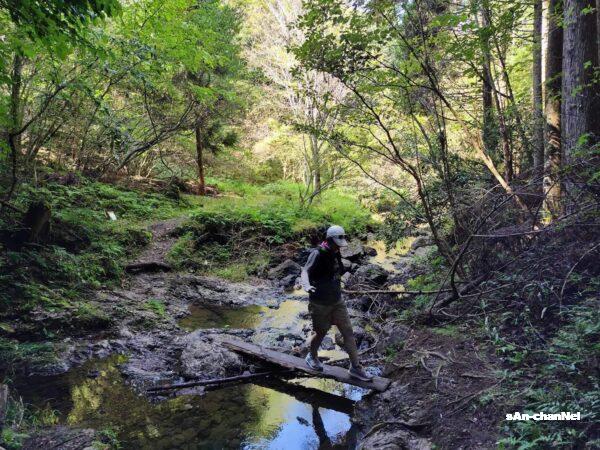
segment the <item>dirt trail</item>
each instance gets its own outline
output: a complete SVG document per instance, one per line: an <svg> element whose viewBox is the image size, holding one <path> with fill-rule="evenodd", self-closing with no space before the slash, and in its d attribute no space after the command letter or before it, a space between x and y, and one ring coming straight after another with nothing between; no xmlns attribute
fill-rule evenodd
<svg viewBox="0 0 600 450"><path fill-rule="evenodd" d="M152 239L148 247L143 250L137 258L129 264L136 264L154 262L166 264L166 255L177 240L177 237L173 235L173 231L185 221L186 217L184 216L153 223L148 229L152 234Z"/></svg>

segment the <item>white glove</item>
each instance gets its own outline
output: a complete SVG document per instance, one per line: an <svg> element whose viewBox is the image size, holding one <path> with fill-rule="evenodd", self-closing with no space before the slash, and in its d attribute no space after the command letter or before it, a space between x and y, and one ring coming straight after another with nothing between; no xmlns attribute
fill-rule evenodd
<svg viewBox="0 0 600 450"><path fill-rule="evenodd" d="M309 293L312 293L316 291L316 288L314 286L310 285L309 286L305 288L305 291Z"/></svg>

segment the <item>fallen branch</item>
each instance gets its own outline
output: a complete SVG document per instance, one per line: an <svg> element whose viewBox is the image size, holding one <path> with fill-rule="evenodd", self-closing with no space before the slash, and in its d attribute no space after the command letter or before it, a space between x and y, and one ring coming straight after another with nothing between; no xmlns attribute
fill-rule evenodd
<svg viewBox="0 0 600 450"><path fill-rule="evenodd" d="M403 295L401 294L408 295L426 295L435 294L439 292L452 292L452 289L441 289L443 290L427 291L420 290L418 291L409 291L387 290L361 290L357 291L353 290L343 290L344 293L349 294L356 294L360 295L367 294L390 294Z"/></svg>
<svg viewBox="0 0 600 450"><path fill-rule="evenodd" d="M295 372L289 368L288 370L283 370L263 372L244 374L236 376L221 378L204 380L175 384L153 387L148 389L147 392L152 393L165 391L169 390L212 385L220 385L235 382L249 381L255 379L267 377L275 375L281 375Z"/></svg>

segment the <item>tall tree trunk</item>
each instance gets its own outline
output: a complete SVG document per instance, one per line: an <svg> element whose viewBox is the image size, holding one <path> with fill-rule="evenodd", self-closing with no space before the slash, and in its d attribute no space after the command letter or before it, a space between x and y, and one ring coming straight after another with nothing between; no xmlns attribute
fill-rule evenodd
<svg viewBox="0 0 600 450"><path fill-rule="evenodd" d="M10 117L10 121L6 135L6 139L11 155L11 183L4 197L5 202L9 202L17 186L17 174L22 141L23 111L21 100L22 83L23 57L16 53L13 59L13 66L11 76L11 86L9 110Z"/></svg>
<svg viewBox="0 0 600 450"><path fill-rule="evenodd" d="M489 37L487 38L482 38L481 44L483 57L482 78L482 96L483 118L482 137L485 148L488 155L494 155L498 143L494 118L493 105L493 82L491 71L491 55ZM483 9L478 16L482 27L489 26L486 13ZM487 34L482 35L487 37Z"/></svg>
<svg viewBox="0 0 600 450"><path fill-rule="evenodd" d="M545 95L545 152L546 156L544 182L544 206L551 219L558 217L562 212L562 181L560 172L562 164L561 143L561 82L562 60L563 31L560 25L562 14L562 0L543 0L546 17L548 35L546 40L547 44L545 66L545 78L546 82Z"/></svg>
<svg viewBox="0 0 600 450"><path fill-rule="evenodd" d="M600 0L596 0L596 8L595 12L596 20L596 56L598 64L600 65Z"/></svg>
<svg viewBox="0 0 600 450"><path fill-rule="evenodd" d="M206 195L206 188L204 171L203 152L203 143L201 125L200 123L197 123L195 127L196 151L196 158L198 174L199 186L199 195Z"/></svg>
<svg viewBox="0 0 600 450"><path fill-rule="evenodd" d="M600 120L597 114L598 100L598 86L593 83L593 71L598 65L596 18L596 12L583 12L592 10L595 6L595 0L564 0L565 17L563 51L562 104L562 130L563 154L567 164L571 158L580 138L597 130Z"/></svg>
<svg viewBox="0 0 600 450"><path fill-rule="evenodd" d="M511 143L502 105L500 101L498 89L491 72L491 45L489 37L485 37L482 43L483 62L483 76L484 90L483 94L484 108L484 143L487 147L491 142L485 142L486 134L489 141L490 114L492 115L491 104L485 104L493 100L496 110L496 114L500 136L502 140L502 150L504 166L504 178L509 185L512 181L513 175L513 155ZM480 14L482 27L489 28L491 23L491 14L488 2L484 2ZM484 36L488 36L487 32ZM485 91L489 89L489 93ZM486 115L487 119L488 123L486 123Z"/></svg>
<svg viewBox="0 0 600 450"><path fill-rule="evenodd" d="M13 61L13 65L11 77L10 113L10 131L14 138L14 144L16 149L20 154L21 150L22 135L18 132L22 126L23 111L21 103L22 80L23 62L23 58L21 55L15 54Z"/></svg>
<svg viewBox="0 0 600 450"><path fill-rule="evenodd" d="M562 95L562 138L563 164L569 164L574 162L576 148L581 144L587 146L598 141L599 115L599 103L598 84L594 82L594 71L598 66L597 35L597 27L595 5L595 0L564 0L564 25ZM576 194L573 181L570 176L565 179L565 206L568 212L573 209ZM572 174L577 177L577 169Z"/></svg>
<svg viewBox="0 0 600 450"><path fill-rule="evenodd" d="M321 159L320 155L318 142L317 137L311 134L310 137L311 152L312 162L312 171L313 193L319 193L322 187L321 170Z"/></svg>
<svg viewBox="0 0 600 450"><path fill-rule="evenodd" d="M532 149L533 153L532 158L533 163L532 177L534 189L536 194L542 194L542 180L544 160L544 128L543 113L542 90L542 38L542 0L535 0L534 7L533 51L532 80L532 101L533 109L532 113L533 121L532 128L533 142Z"/></svg>
<svg viewBox="0 0 600 450"><path fill-rule="evenodd" d="M502 141L502 148L504 167L504 178L508 184L512 183L514 170L513 157L513 151L511 143L511 137L506 122L506 118L504 114L504 109L501 103L499 93L495 89L493 97L495 101L497 115L500 134Z"/></svg>
<svg viewBox="0 0 600 450"><path fill-rule="evenodd" d="M492 80L489 62L489 60L484 62L482 73L483 76L482 89L483 121L482 136L487 154L494 155L497 145L496 129L494 121L493 103L492 96Z"/></svg>

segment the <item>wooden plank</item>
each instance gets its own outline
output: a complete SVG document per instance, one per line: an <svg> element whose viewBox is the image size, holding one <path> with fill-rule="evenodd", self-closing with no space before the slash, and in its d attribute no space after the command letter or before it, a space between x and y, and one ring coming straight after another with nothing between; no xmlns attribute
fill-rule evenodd
<svg viewBox="0 0 600 450"><path fill-rule="evenodd" d="M259 358L286 368L298 370L309 374L316 377L329 378L345 383L382 392L387 389L391 381L388 379L380 377L375 377L372 381L367 382L351 377L346 369L339 367L324 364L323 371L317 371L308 367L304 359L295 356L282 353L254 344L232 339L223 339L223 345L232 350Z"/></svg>
<svg viewBox="0 0 600 450"><path fill-rule="evenodd" d="M274 371L255 373L249 373L236 376L221 378L203 380L158 386L151 387L147 389L147 393L155 393L170 390L182 389L192 387L212 385L218 386L223 385L229 385L232 383L243 382L250 382L257 379L277 375L283 375L293 373L295 372L291 370L287 370L283 371L280 370Z"/></svg>

